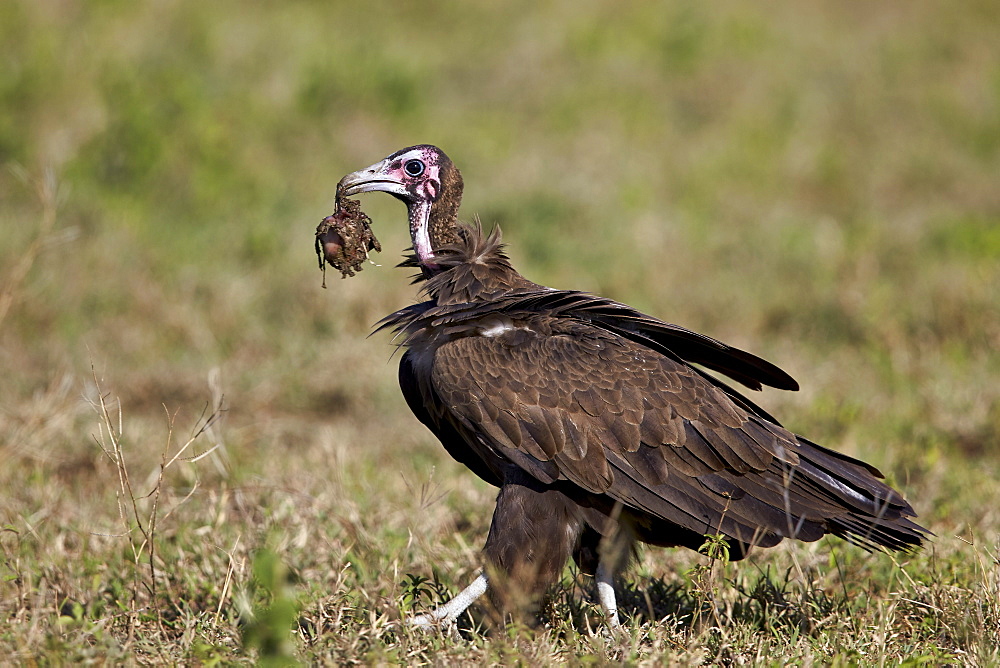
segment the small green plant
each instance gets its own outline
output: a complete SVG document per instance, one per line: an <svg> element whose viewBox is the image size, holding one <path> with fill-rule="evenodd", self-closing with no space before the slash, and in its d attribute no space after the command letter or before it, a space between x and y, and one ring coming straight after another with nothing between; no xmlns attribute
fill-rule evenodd
<svg viewBox="0 0 1000 668"><path fill-rule="evenodd" d="M700 563L690 570L688 574L691 582L696 603L692 617L692 625L697 627L705 613L710 613L717 625L721 623L716 602L716 596L718 589L717 567L720 563L725 566L729 560L729 546L723 534L707 534L704 542L697 551L710 559L705 563Z"/></svg>
<svg viewBox="0 0 1000 668"><path fill-rule="evenodd" d="M294 656L295 646L293 631L298 619L300 607L294 588L292 574L277 554L266 547L256 552L253 561L253 577L248 598L254 602L241 611L243 649L257 649L259 664L269 666L293 666L299 664Z"/></svg>
<svg viewBox="0 0 1000 668"><path fill-rule="evenodd" d="M728 563L730 554L728 541L724 535L720 534L710 534L705 536L705 542L699 547L698 551L714 560L720 561L724 563Z"/></svg>
<svg viewBox="0 0 1000 668"><path fill-rule="evenodd" d="M433 595L434 589L431 585L431 579L419 575L411 574L407 574L405 580L400 583L402 590L402 601L401 610L405 612L413 609L414 605L422 599L429 598Z"/></svg>

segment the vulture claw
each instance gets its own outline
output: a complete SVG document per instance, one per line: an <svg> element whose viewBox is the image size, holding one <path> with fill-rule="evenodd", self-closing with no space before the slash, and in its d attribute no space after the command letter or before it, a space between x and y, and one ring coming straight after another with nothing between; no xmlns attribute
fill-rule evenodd
<svg viewBox="0 0 1000 668"><path fill-rule="evenodd" d="M410 626L426 629L452 626L460 615L473 603L486 592L488 585L486 574L480 574L470 585L448 602L428 613L411 618L408 622Z"/></svg>

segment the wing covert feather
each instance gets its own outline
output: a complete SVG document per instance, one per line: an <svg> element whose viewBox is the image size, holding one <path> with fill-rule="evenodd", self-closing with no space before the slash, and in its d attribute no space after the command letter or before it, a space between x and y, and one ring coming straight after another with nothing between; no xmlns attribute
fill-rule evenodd
<svg viewBox="0 0 1000 668"><path fill-rule="evenodd" d="M742 432L750 417L721 391L688 367L635 342L591 326L571 322L566 331L537 331L528 326L497 336L465 336L440 345L435 354L430 382L448 412L474 429L486 434L501 452L518 452L538 462L548 462L546 477L553 474L590 490L617 498L614 469L608 465L609 453L616 453L622 466L650 486L660 485L670 476L695 476L728 469L737 473L765 470L774 455L768 448L778 441Z"/></svg>

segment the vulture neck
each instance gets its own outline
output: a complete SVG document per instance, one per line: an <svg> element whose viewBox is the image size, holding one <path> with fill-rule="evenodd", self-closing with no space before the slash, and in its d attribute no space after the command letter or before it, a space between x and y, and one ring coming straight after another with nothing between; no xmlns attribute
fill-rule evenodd
<svg viewBox="0 0 1000 668"><path fill-rule="evenodd" d="M426 281L422 291L440 306L493 301L515 293L539 292L547 289L524 278L513 267L503 249L500 227L496 227L486 236L478 222L474 225L459 224L454 229L456 241L440 247L435 257L436 268L432 274L423 265L424 275L417 279Z"/></svg>
<svg viewBox="0 0 1000 668"><path fill-rule="evenodd" d="M443 247L453 245L461 241L457 228L457 216L463 193L463 181L459 170L450 162L441 166L439 191L433 199L414 202L409 205L409 213L411 236L418 263L425 275L431 276L443 270L437 261L436 252Z"/></svg>

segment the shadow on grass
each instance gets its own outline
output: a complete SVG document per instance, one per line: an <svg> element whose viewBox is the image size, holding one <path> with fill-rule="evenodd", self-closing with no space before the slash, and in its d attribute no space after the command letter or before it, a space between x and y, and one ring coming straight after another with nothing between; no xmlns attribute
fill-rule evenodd
<svg viewBox="0 0 1000 668"><path fill-rule="evenodd" d="M737 625L777 638L793 638L818 634L833 620L850 619L850 602L846 594L832 595L816 585L797 582L790 567L782 576L775 575L770 567L749 577L741 574L730 580L714 572L719 564L700 564L683 574L683 579L656 578L625 583L617 588L619 612L624 628L667 626L683 636L699 636L711 629ZM539 611L534 631L551 630L559 637L598 633L607 625L599 605L594 579L574 571L572 579L554 588ZM410 575L402 584L403 596L402 616L408 616L410 610L433 609L450 600L456 593L439 581ZM457 620L457 634L467 640L497 635L483 606L474 604Z"/></svg>

